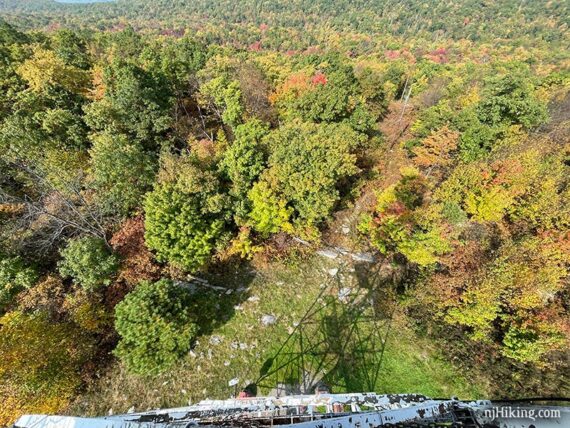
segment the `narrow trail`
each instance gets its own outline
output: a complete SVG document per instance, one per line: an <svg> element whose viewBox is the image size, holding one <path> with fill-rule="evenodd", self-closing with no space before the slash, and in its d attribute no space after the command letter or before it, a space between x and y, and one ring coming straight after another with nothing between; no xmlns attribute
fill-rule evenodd
<svg viewBox="0 0 570 428"><path fill-rule="evenodd" d="M355 251L355 246L358 222L364 213L372 210L376 201L376 196L379 191L396 183L400 177L400 170L406 166L410 166L411 162L402 143L411 137L410 127L415 117L415 110L412 103L408 103L404 109L404 102L396 101L390 104L387 115L379 124L379 129L383 135L386 142L372 155L378 160L373 168L378 177L364 185L360 192L360 196L355 200L354 205L336 213L328 231L323 235L323 241L326 245L343 247Z"/></svg>

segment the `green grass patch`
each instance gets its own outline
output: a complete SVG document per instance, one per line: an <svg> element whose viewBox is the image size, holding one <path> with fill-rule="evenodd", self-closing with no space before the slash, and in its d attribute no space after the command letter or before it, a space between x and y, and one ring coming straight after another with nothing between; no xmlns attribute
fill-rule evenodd
<svg viewBox="0 0 570 428"><path fill-rule="evenodd" d="M255 272L249 267L234 268L216 276L209 277L210 284L226 288L222 290L205 289L201 291L215 300L213 313L218 319L205 325L206 335L200 336L193 350L172 370L153 378L140 377L129 373L118 362L102 375L101 379L76 401L69 413L93 415L124 412L133 406L139 411L149 409L181 406L207 398L229 398L237 389L227 384L233 378L239 379L238 387L242 387L258 378L262 365L282 344L313 302L322 288L331 278L328 269L335 266L335 262L317 257L305 260L300 257L286 263L275 262L261 271ZM449 363L441 359L437 352L405 326L405 319L397 317L388 338L376 391L380 393L420 393L431 396L457 396L468 398L483 396L481 389L466 379ZM277 322L266 326L261 322L265 315L272 315ZM212 312L211 302L203 310Z"/></svg>

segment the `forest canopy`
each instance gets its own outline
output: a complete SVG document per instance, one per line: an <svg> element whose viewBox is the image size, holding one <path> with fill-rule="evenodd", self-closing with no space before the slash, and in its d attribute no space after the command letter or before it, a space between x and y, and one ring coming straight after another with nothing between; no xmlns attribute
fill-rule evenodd
<svg viewBox="0 0 570 428"><path fill-rule="evenodd" d="M248 274L270 273L283 263L303 272L306 261L325 248L339 248L348 256L368 255L396 291L392 311L419 337L428 338L459 371L485 367L490 392L517 394L567 393L568 354L570 347L570 95L569 4L565 2L473 1L382 0L344 1L126 1L84 5L62 4L47 0L0 0L0 394L8 405L0 409L0 426L8 425L23 413L61 413L103 389L100 379L136 384L177 377L178 370L199 371L203 360L213 358L199 346L221 342L215 330L245 308L235 295L246 292ZM214 278L222 271L246 284L232 290L225 283L196 287L195 277ZM255 366L271 348L233 345L230 355L248 349L244 364ZM298 299L310 286L296 280L276 286L295 291ZM536 381L521 386L519 378L530 373ZM257 295L242 299L255 305ZM296 303L286 301L290 313Z"/></svg>

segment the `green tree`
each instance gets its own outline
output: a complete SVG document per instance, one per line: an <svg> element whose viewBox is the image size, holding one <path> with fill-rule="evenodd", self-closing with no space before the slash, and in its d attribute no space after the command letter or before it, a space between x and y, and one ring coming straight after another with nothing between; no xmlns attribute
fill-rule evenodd
<svg viewBox="0 0 570 428"><path fill-rule="evenodd" d="M500 134L501 130L499 126L490 126L481 121L475 108L466 108L460 112L455 118L453 122L456 129L460 130L460 137L458 145L460 158L467 162L474 161L483 158L486 154L490 152Z"/></svg>
<svg viewBox="0 0 570 428"><path fill-rule="evenodd" d="M215 169L209 170L211 164L205 164L191 152L180 155L162 154L157 186L147 196L144 204L145 216L145 239L148 247L155 251L159 260L169 262L178 267L188 270L195 270L208 261L214 251L224 244L227 236L226 227L231 218L229 195L225 192Z"/></svg>
<svg viewBox="0 0 570 428"><path fill-rule="evenodd" d="M231 196L236 199L236 204L235 213L240 218L245 218L249 209L247 195L256 180L266 167L266 157L262 145L262 139L269 131L268 126L255 119L238 126L235 131L235 139L230 146L224 153L221 167L232 182Z"/></svg>
<svg viewBox="0 0 570 428"><path fill-rule="evenodd" d="M152 74L133 64L122 61L116 60L104 69L103 77L104 97L86 107L85 121L93 129L100 132L107 131L113 134L123 134L142 144L146 150L156 150L162 142L172 123L171 111L173 106L173 99L171 89L162 74Z"/></svg>
<svg viewBox="0 0 570 428"><path fill-rule="evenodd" d="M21 46L25 43L29 42L27 35L18 31L4 20L0 17L0 58L3 58L0 62L0 119L13 112L14 104L20 95L25 89L25 84L16 71L19 65L23 50Z"/></svg>
<svg viewBox="0 0 570 428"><path fill-rule="evenodd" d="M194 311L198 309L192 306L192 297L188 289L182 285L166 280L161 280L155 283L142 282L115 307L115 328L121 338L114 352L126 365L129 369L136 373L146 375L152 375L163 371L170 367L190 350L191 342L199 329L194 320Z"/></svg>
<svg viewBox="0 0 570 428"><path fill-rule="evenodd" d="M261 181L256 183L250 191L248 195L252 207L248 216L249 222L254 229L265 237L280 231L291 231L291 227L289 220L293 212L292 208L287 206L287 202L281 197L274 192L266 181Z"/></svg>
<svg viewBox="0 0 570 428"><path fill-rule="evenodd" d="M140 206L142 197L147 190L151 188L154 178L156 160L144 151L140 144L131 142L126 135L114 135L106 133L93 136L93 145L89 152L90 156L92 186L96 190L99 201L106 213L126 216L134 209Z"/></svg>
<svg viewBox="0 0 570 428"><path fill-rule="evenodd" d="M486 79L482 95L482 99L477 108L478 116L483 123L493 126L504 124L520 124L527 130L545 122L548 118L546 105L535 96L536 87L525 66L513 64L505 74L495 74Z"/></svg>
<svg viewBox="0 0 570 428"><path fill-rule="evenodd" d="M200 104L204 107L213 111L224 124L235 127L242 122L242 117L244 112L244 108L241 100L242 96L240 86L238 81L230 79L227 75L223 74L207 81L200 86L200 91L198 99Z"/></svg>
<svg viewBox="0 0 570 428"><path fill-rule="evenodd" d="M90 68L90 58L87 52L87 47L85 41L76 33L68 29L63 29L56 32L52 37L52 47L57 56L63 60L67 65L86 70Z"/></svg>
<svg viewBox="0 0 570 428"><path fill-rule="evenodd" d="M172 86L174 92L180 95L187 93L192 90L189 84L195 76L197 72L205 66L208 55L207 47L202 43L189 36L185 36L179 39L163 39L152 41L150 45L145 47L141 54L141 59L147 64L147 68L155 74L164 75Z"/></svg>
<svg viewBox="0 0 570 428"><path fill-rule="evenodd" d="M337 67L327 67L317 73L312 80L314 87L295 100L291 106L292 110L297 112L303 119L318 122L324 121L329 122L338 121L349 116L351 99L356 94L356 81L351 67L338 64Z"/></svg>
<svg viewBox="0 0 570 428"><path fill-rule="evenodd" d="M329 55L324 58L320 57L311 57L307 60L310 64L306 71L292 74L278 89L275 99L278 108L286 118L298 118L305 121L319 122L346 122L356 130L366 132L370 130L381 111L375 107L376 97L367 87L366 95L363 94L354 73L352 66L345 64L335 55ZM367 100L370 100L370 105L378 112L376 116L369 112Z"/></svg>
<svg viewBox="0 0 570 428"><path fill-rule="evenodd" d="M145 43L142 36L130 25L128 25L123 31L111 33L109 38L110 46L111 44L110 51L114 57L122 59L131 62L135 62L143 50Z"/></svg>
<svg viewBox="0 0 570 428"><path fill-rule="evenodd" d="M359 171L356 165L355 150L366 141L366 137L343 124L317 124L293 122L281 127L268 135L267 140L271 153L269 160L269 181L275 184L274 189L279 192L294 209L301 223L311 226L316 225L328 217L339 200L341 184Z"/></svg>
<svg viewBox="0 0 570 428"><path fill-rule="evenodd" d="M14 44L25 43L29 42L28 36L25 34L17 30L11 25L2 18L0 18L0 45L9 45Z"/></svg>
<svg viewBox="0 0 570 428"><path fill-rule="evenodd" d="M370 68L364 68L359 70L357 77L362 96L366 101L366 107L375 120L381 118L386 112L388 105L388 98L385 89L384 91L385 76L378 72Z"/></svg>
<svg viewBox="0 0 570 428"><path fill-rule="evenodd" d="M92 237L83 237L69 240L66 246L61 252L62 259L59 263L59 272L64 277L71 277L78 284L87 290L94 290L102 286L109 285L112 277L118 268L118 258L110 252L103 240Z"/></svg>
<svg viewBox="0 0 570 428"><path fill-rule="evenodd" d="M20 257L7 257L0 254L0 314L4 312L5 308L10 304L14 296L22 290L31 288L36 282L38 278L36 271L32 268L26 265Z"/></svg>

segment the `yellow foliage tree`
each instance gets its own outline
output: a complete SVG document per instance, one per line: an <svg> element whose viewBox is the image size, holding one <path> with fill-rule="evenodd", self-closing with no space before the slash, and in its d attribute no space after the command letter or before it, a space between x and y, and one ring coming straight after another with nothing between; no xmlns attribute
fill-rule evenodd
<svg viewBox="0 0 570 428"><path fill-rule="evenodd" d="M560 309L560 294L567 288L566 281L570 273L570 243L565 236L546 235L539 238L529 238L519 242L513 242L503 248L499 256L489 267L487 274L479 280L467 284L458 304L454 304L447 313L446 319L449 323L462 325L469 328L473 339L480 341L490 341L493 336L492 332L500 325L504 335L501 352L508 357L525 362L537 362L550 352L566 347L569 342L568 332L570 327L567 318Z"/></svg>
<svg viewBox="0 0 570 428"><path fill-rule="evenodd" d="M18 73L28 84L31 90L35 92L44 92L53 87L60 86L73 93L86 93L90 77L88 73L75 67L68 65L52 51L37 46L33 48L33 55L18 68Z"/></svg>
<svg viewBox="0 0 570 428"><path fill-rule="evenodd" d="M450 129L446 125L440 129L432 132L429 136L422 141L420 146L414 148L413 153L415 154L414 163L419 167L444 167L450 165L452 160L452 152L456 150L459 137L459 133Z"/></svg>

